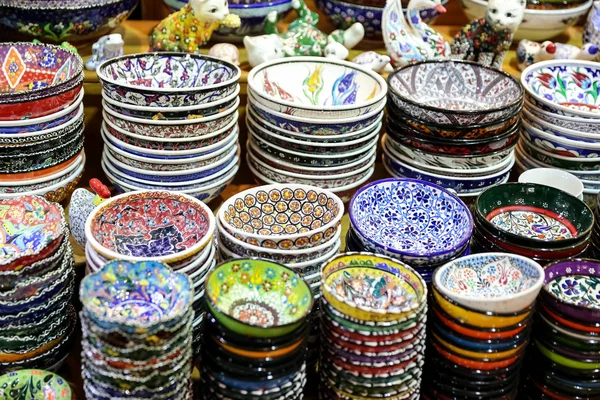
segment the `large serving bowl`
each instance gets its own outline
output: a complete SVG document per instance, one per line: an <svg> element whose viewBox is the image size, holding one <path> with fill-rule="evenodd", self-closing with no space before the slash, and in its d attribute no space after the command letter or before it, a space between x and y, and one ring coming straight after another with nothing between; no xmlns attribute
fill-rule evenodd
<svg viewBox="0 0 600 400"><path fill-rule="evenodd" d="M262 64L252 69L248 76L248 84L252 92L254 101L271 110L304 118L333 119L352 118L367 114L383 107L388 86L378 73L349 62L318 57L287 57L285 58Z"/></svg>
<svg viewBox="0 0 600 400"><path fill-rule="evenodd" d="M190 196L167 191L140 191L115 196L104 202L91 213L86 222L85 229L87 240L95 251L106 258L136 261L140 259L170 263L188 259L196 255L211 241L215 226L215 220L211 211L204 203Z"/></svg>
<svg viewBox="0 0 600 400"><path fill-rule="evenodd" d="M241 75L241 70L236 66L228 62L204 55L165 52L133 54L107 60L98 67L98 76L103 86L104 93L110 98L118 102L141 106L166 107L176 107L206 104L226 98L237 90L237 83Z"/></svg>
<svg viewBox="0 0 600 400"><path fill-rule="evenodd" d="M62 47L52 45L25 43L5 43L0 46L0 61L5 71L0 78L0 120L16 120L43 117L57 112L73 103L82 89L83 79L83 62L80 56Z"/></svg>
<svg viewBox="0 0 600 400"><path fill-rule="evenodd" d="M227 42L241 41L244 36L252 36L264 34L264 26L265 20L269 13L276 12L279 20L283 19L292 8L292 0L270 0L253 4L235 4L230 2L228 6L230 13L239 16L240 20L240 26L236 28L232 28L221 25L214 33L214 37Z"/></svg>
<svg viewBox="0 0 600 400"><path fill-rule="evenodd" d="M406 66L395 71L389 75L390 99L396 106L412 117L420 120L453 127L477 125L500 121L517 114L522 107L524 91L518 81L506 73L470 62L454 60L450 61L426 61ZM440 84L444 84L444 90L439 90Z"/></svg>
<svg viewBox="0 0 600 400"><path fill-rule="evenodd" d="M522 22L515 34L514 40L527 39L540 42L550 39L561 34L568 28L576 24L588 11L592 5L592 0L589 0L576 7L551 10L547 10L525 9L524 17ZM483 0L461 0L461 4L467 16L471 20L485 16L487 5L487 1Z"/></svg>
<svg viewBox="0 0 600 400"><path fill-rule="evenodd" d="M532 103L526 99L523 107L530 113L541 120L542 120L556 129L560 129L586 133L590 135L600 134L600 119L594 119L564 115L562 115L542 109Z"/></svg>

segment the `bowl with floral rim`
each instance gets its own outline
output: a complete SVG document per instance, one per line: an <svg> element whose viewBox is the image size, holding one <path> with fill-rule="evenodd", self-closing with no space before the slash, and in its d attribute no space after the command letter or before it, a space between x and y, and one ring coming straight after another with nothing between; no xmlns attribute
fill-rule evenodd
<svg viewBox="0 0 600 400"><path fill-rule="evenodd" d="M523 107L531 114L555 128L562 128L572 130L579 132L585 132L589 134L600 134L600 120L580 117L575 117L557 114L543 109L535 105L526 99Z"/></svg>
<svg viewBox="0 0 600 400"><path fill-rule="evenodd" d="M220 208L217 215L223 227L236 238L259 247L289 249L303 248L309 246L313 246L328 240L337 232L344 209L342 201L334 194L326 190L307 185L266 185L244 191L228 199Z"/></svg>
<svg viewBox="0 0 600 400"><path fill-rule="evenodd" d="M229 329L237 333L262 338L280 336L295 330L305 321L312 308L313 302L313 296L308 286L296 273L284 266L276 263L258 259L238 259L220 265L209 273L205 283L206 291L205 298L211 312L218 321Z"/></svg>
<svg viewBox="0 0 600 400"><path fill-rule="evenodd" d="M520 140L518 147L522 152L536 161L541 162L547 165L571 171L600 171L600 158L576 158L570 153L562 155L555 152L551 152L538 146L537 145L526 140Z"/></svg>
<svg viewBox="0 0 600 400"><path fill-rule="evenodd" d="M592 140L588 141L572 140L564 137L558 136L553 133L546 132L533 126L524 120L522 123L521 137L539 147L553 153L570 157L589 159L599 157L600 149L596 141Z"/></svg>
<svg viewBox="0 0 600 400"><path fill-rule="evenodd" d="M72 391L67 381L61 377L51 372L42 370L31 369L12 372L0 376L0 388L4 389L3 393L6 397L6 400L16 400L24 396L33 400L39 400L51 398L58 400L71 400L72 396Z"/></svg>
<svg viewBox="0 0 600 400"><path fill-rule="evenodd" d="M166 191L138 191L115 196L104 202L91 213L85 224L86 237L95 251L106 258L133 261L144 260L173 263L192 259L211 241L215 226L215 220L211 210L203 203L195 198L181 193Z"/></svg>
<svg viewBox="0 0 600 400"><path fill-rule="evenodd" d="M26 184L31 181L38 182L51 179L54 175L67 168L71 167L75 164L81 162L81 158L83 154L82 150L68 159L53 165L38 170L26 172L0 175L0 185L11 185Z"/></svg>
<svg viewBox="0 0 600 400"><path fill-rule="evenodd" d="M104 94L116 101L133 105L163 107L179 107L185 105L198 105L211 103L225 98L237 90L237 84L241 75L241 70L231 63L202 54L189 54L166 52L148 53L130 54L108 60L101 64L98 68L98 76L102 84Z"/></svg>
<svg viewBox="0 0 600 400"><path fill-rule="evenodd" d="M549 134L553 134L562 138L585 143L596 143L596 142L600 135L596 133L588 131L576 130L571 128L567 128L555 125L546 121L532 113L528 108L524 108L522 116L524 121L526 121L529 125L534 127Z"/></svg>
<svg viewBox="0 0 600 400"><path fill-rule="evenodd" d="M591 231L594 222L593 211L582 201L561 190L546 186L529 183L507 183L490 188L485 191L477 198L475 210L475 218L489 231L511 243L531 247L542 246L549 249L569 246L584 241Z"/></svg>

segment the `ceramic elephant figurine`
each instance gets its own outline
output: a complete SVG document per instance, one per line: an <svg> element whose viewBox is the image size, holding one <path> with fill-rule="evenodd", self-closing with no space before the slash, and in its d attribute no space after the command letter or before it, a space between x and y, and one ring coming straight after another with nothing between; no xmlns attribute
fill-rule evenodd
<svg viewBox="0 0 600 400"><path fill-rule="evenodd" d="M120 34L110 34L102 37L92 45L92 56L86 61L85 65L86 69L95 71L99 64L107 60L123 55L124 40Z"/></svg>
<svg viewBox="0 0 600 400"><path fill-rule="evenodd" d="M89 181L92 191L82 188L76 189L73 193L70 201L69 210L69 223L72 235L77 243L84 249L86 244L85 225L86 221L91 212L100 204L111 196L110 190L103 184L99 180L94 178Z"/></svg>
<svg viewBox="0 0 600 400"><path fill-rule="evenodd" d="M523 39L519 43L517 50L517 54L518 66L521 71L533 64L542 61L554 59L578 59L591 61L596 60L600 57L600 50L598 46L594 44L588 43L584 45L580 48L576 46L562 43L555 43L550 41L546 41L542 43L538 43L527 39Z"/></svg>

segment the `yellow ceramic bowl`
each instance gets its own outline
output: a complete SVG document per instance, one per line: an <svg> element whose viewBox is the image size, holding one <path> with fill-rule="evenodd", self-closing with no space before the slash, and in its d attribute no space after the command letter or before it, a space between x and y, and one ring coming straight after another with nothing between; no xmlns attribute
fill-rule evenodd
<svg viewBox="0 0 600 400"><path fill-rule="evenodd" d="M439 344L444 347L448 350L454 353L463 357L471 359L475 359L479 361L494 361L506 359L512 357L518 353L523 350L526 344L523 344L516 348L501 352L489 353L481 352L477 352L464 349L451 344L444 340L434 333L432 333L435 341Z"/></svg>
<svg viewBox="0 0 600 400"><path fill-rule="evenodd" d="M528 311L520 315L511 316L493 315L488 315L463 308L449 301L445 298L433 287L432 291L434 299L443 311L455 320L461 323L476 327L489 329L492 328L504 328L515 325L525 320L530 315L531 311Z"/></svg>
<svg viewBox="0 0 600 400"><path fill-rule="evenodd" d="M228 352L244 357L258 359L263 359L274 358L286 355L295 350L304 342L304 338L301 339L289 346L275 350L267 351L252 351L235 347L221 342L213 337L213 339L216 343Z"/></svg>

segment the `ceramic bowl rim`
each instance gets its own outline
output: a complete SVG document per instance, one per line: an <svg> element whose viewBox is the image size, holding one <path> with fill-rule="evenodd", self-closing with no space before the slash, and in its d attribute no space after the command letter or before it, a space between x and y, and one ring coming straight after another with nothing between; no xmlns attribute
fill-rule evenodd
<svg viewBox="0 0 600 400"><path fill-rule="evenodd" d="M400 68L389 74L387 79L390 95L396 96L403 101L420 108L431 111L452 115L470 115L475 116L483 114L487 114L506 110L516 106L523 102L525 91L519 81L511 75L504 71L500 70L496 70L490 67L487 67L473 61L459 60L427 60L409 64ZM389 84L395 75L402 71L418 67L425 64L467 64L491 72L508 79L517 85L520 91L518 98L510 103L498 107L481 110L450 110L419 103L397 92L393 86Z"/></svg>
<svg viewBox="0 0 600 400"><path fill-rule="evenodd" d="M524 116L524 122L528 122L528 125L532 126L531 121L547 129L552 129L564 134L584 138L600 140L600 134L592 133L585 132L563 127L558 125L552 124L535 115L529 110L525 106L522 111ZM559 114L551 114L555 116ZM536 127L538 130L540 129ZM542 131L546 132L545 130Z"/></svg>
<svg viewBox="0 0 600 400"><path fill-rule="evenodd" d="M544 139L549 141L553 141L563 145L574 147L580 149L584 149L592 151L600 151L600 143L586 142L568 138L563 137L555 135L556 134L546 132L532 125L527 121L523 119L522 122L523 130L527 131L531 130L535 134L542 137ZM596 140L600 140L600 137L597 137ZM584 158L582 157L574 157L577 158Z"/></svg>
<svg viewBox="0 0 600 400"><path fill-rule="evenodd" d="M75 156L75 161L67 166L62 170L57 171L47 176L42 177L29 180L19 180L3 182L0 182L0 186L6 187L35 185L36 184L45 182L53 180L60 177L65 176L77 168L81 164L85 164L86 157L83 149L80 153Z"/></svg>
<svg viewBox="0 0 600 400"><path fill-rule="evenodd" d="M379 74L358 64L343 60L319 57L296 56L294 57L286 57L263 63L253 68L249 73L247 79L249 90L253 94L268 101L289 107L307 111L326 112L338 112L355 110L375 105L384 100L383 104L385 107L385 99L388 89L386 80ZM373 99L357 104L338 106L310 105L304 104L300 104L280 99L276 99L272 97L267 97L262 94L255 80L256 75L260 72L281 64L316 64L333 65L360 72L366 75L377 83L381 90Z"/></svg>
<svg viewBox="0 0 600 400"><path fill-rule="evenodd" d="M124 0L102 0L96 3L87 5L71 7L69 6L65 6L58 8L53 7L49 9L52 11L59 10L57 11L70 10L85 10L103 7L109 6L118 3L122 2ZM26 4L11 4L9 8L18 8L22 10L28 10L32 9L39 10L49 10L45 7L33 7Z"/></svg>
<svg viewBox="0 0 600 400"><path fill-rule="evenodd" d="M33 375L32 372L37 372L36 376L43 380L42 377L50 376L56 378L61 379L63 383L58 383L59 387L60 388L69 390L65 397L70 399L73 394L73 392L67 380L52 371L34 368L29 368L27 369L20 369L16 371L7 372L0 376L0 383L4 381L5 383L9 384L16 379L18 379L18 375L22 374L28 377ZM25 383L29 381L28 379L24 379ZM69 329L67 325L67 332ZM9 376L13 374L16 376ZM67 314L67 319L69 318Z"/></svg>
<svg viewBox="0 0 600 400"><path fill-rule="evenodd" d="M580 123L593 124L595 125L600 124L600 119L596 120L588 118L579 117L575 116L558 114L551 113L538 107L529 101L529 100L526 96L524 104L524 110L526 108L529 113L537 113L550 116L554 118L569 122L576 123ZM558 126L562 129L567 129L560 126ZM551 124L545 120L544 120L547 124ZM557 126L556 124L552 126Z"/></svg>
<svg viewBox="0 0 600 400"><path fill-rule="evenodd" d="M102 203L93 210L88 217L85 224L85 233L88 242L97 253L113 260L121 260L135 263L139 261L139 257L124 255L118 253L101 245L93 236L91 229L91 225L97 215L102 211L117 201L129 197L137 197L145 193L164 194L171 198L181 196L187 199L190 203L203 210L207 217L208 224L207 233L196 243L191 247L182 252L179 252L171 255L152 257L145 257L144 261L154 261L167 263L185 259L201 251L212 240L215 229L215 220L214 215L210 208L203 202L194 197L180 192L176 192L165 190L138 190L111 197Z"/></svg>
<svg viewBox="0 0 600 400"><path fill-rule="evenodd" d="M149 52L129 54L107 60L101 63L96 69L97 75L101 83L104 82L127 89L146 92L172 94L174 91L172 88L147 88L120 82L112 79L106 74L104 74L104 69L111 64L116 63L122 60L133 59L148 57L152 57L159 58L172 56L170 57L205 59L215 63L224 65L236 72L234 76L229 80L216 84L206 86L186 88L179 88L175 89L176 94L182 94L190 92L204 91L208 91L235 84L241 77L242 73L239 67L226 61L203 54L195 54L175 52Z"/></svg>
<svg viewBox="0 0 600 400"><path fill-rule="evenodd" d="M232 3L228 4L228 8L234 10L241 10L258 9L262 8L280 6L288 3L292 3L292 0L269 0L264 2L245 4L247 3L236 4Z"/></svg>
<svg viewBox="0 0 600 400"><path fill-rule="evenodd" d="M580 6L566 9L551 10L547 10L525 9L525 14L532 14L532 16L540 15L544 15L561 16L571 14L579 14L584 12L590 7L594 0L588 0ZM485 7L487 6L487 2L483 0L468 0Z"/></svg>
<svg viewBox="0 0 600 400"><path fill-rule="evenodd" d="M561 302L563 302L546 288L546 285L557 278L561 277L566 275L555 275L550 278L549 274L553 273L556 267L562 264L570 264L582 262L587 265L585 265L588 270L591 266L586 264L593 264L595 269L596 268L600 267L600 261L598 260L587 257L577 257L579 258L566 259L558 260L548 264L545 267L546 276L544 281L543 290L555 300ZM573 273L567 273L570 275L583 275L583 273L571 272ZM575 307L580 307L569 303L566 303ZM593 275L600 277L600 272L598 275Z"/></svg>
<svg viewBox="0 0 600 400"><path fill-rule="evenodd" d="M598 163L600 162L600 158L580 158L568 157L564 156L554 153L548 151L540 148L533 143L527 142L527 146L532 147L536 152L544 155L551 158L555 158L559 160L575 162L593 162ZM519 140L519 145L523 146L521 143L524 141ZM568 171L573 171L572 169ZM581 171L584 172L586 171Z"/></svg>
<svg viewBox="0 0 600 400"><path fill-rule="evenodd" d="M66 184L71 183L77 179L82 173L84 169L85 163L85 156L75 170L71 170L68 174L64 175L64 178L50 186L43 187L33 190L19 193L20 196L28 196L26 195L35 196L40 196L44 198L46 194L62 187ZM14 194L10 193L0 193L0 200L6 200L14 198Z"/></svg>
<svg viewBox="0 0 600 400"><path fill-rule="evenodd" d="M578 183L578 195L572 195L576 197L580 194L583 193L584 187L583 181L578 177L574 175L567 170L547 167L538 167L536 168L529 168L519 175L518 179L518 183L536 183L541 184L538 182L533 182L525 180L529 177L526 175L531 175L537 172L542 173L550 173L559 174L563 177L565 177L576 184Z"/></svg>
<svg viewBox="0 0 600 400"><path fill-rule="evenodd" d="M0 134L0 137L5 138L29 138L29 137L45 135L60 131L69 129L69 131L62 134L62 136L71 137L70 135L81 125L84 125L84 107L83 103L79 103L76 115L74 117L64 122L60 125L39 131L16 134ZM24 146L32 146L57 139L59 137L53 137L40 140L40 141L28 143L18 143L17 146L21 145Z"/></svg>

